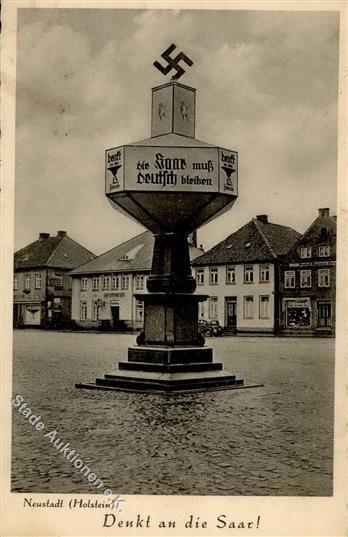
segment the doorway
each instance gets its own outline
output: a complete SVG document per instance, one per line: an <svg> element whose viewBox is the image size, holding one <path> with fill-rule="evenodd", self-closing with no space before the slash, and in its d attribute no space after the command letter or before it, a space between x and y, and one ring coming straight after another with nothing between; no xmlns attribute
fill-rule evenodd
<svg viewBox="0 0 348 537"><path fill-rule="evenodd" d="M120 316L120 309L119 305L111 305L112 324L113 329L117 329L119 324Z"/></svg>
<svg viewBox="0 0 348 537"><path fill-rule="evenodd" d="M331 327L331 303L329 302L318 302L317 304L318 320L318 327L326 328Z"/></svg>
<svg viewBox="0 0 348 537"><path fill-rule="evenodd" d="M235 330L237 325L237 297L227 297L225 298L226 306L226 327Z"/></svg>

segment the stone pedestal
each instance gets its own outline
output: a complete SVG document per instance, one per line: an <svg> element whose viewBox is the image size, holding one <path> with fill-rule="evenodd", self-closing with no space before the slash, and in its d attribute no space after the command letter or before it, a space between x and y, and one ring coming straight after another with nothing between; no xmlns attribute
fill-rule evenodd
<svg viewBox="0 0 348 537"><path fill-rule="evenodd" d="M213 350L205 345L205 339L198 331L198 303L207 300L207 295L194 294L196 283L191 274L187 236L183 234L173 233L165 233L156 236L153 256L152 273L147 282L148 293L136 294L136 299L144 302L144 330L137 336L137 345L128 348L128 361L121 361L117 372L105 375L103 379L96 379L96 383L76 384L76 388L85 388L160 393L173 393L227 389L245 388L243 380L237 380L235 376L224 370L222 364L213 362Z"/></svg>

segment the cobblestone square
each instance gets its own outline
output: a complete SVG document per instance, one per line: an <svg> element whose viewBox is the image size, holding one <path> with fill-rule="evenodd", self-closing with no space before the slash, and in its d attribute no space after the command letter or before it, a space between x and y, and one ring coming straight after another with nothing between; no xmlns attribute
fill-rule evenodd
<svg viewBox="0 0 348 537"><path fill-rule="evenodd" d="M18 330L14 333L13 392L21 395L35 415L40 415L47 431L56 430L59 437L78 452L82 461L111 488L114 494L134 494L328 496L332 494L334 375L334 339L255 337L224 337L207 339L207 344L214 348L215 361L222 361L229 371L248 382L265 384L262 388L179 395L162 395L78 390L74 388L75 382L92 380L116 369L117 362L126 358L128 346L134 344L134 335ZM91 493L96 492L87 480L25 418L13 408L12 490L17 492L56 493Z"/></svg>

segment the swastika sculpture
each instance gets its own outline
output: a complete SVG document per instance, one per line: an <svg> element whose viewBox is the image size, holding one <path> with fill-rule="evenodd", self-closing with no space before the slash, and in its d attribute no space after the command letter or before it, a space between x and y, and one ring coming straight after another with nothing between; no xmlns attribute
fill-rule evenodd
<svg viewBox="0 0 348 537"><path fill-rule="evenodd" d="M246 387L243 382L223 369L222 364L213 362L213 353L198 330L198 304L209 297L195 292L196 283L191 273L187 235L204 223L232 207L237 197L238 173L238 156L236 152L200 141L195 138L195 110L196 90L173 81L152 89L152 115L151 138L138 142L106 150L105 156L105 193L114 208L128 215L145 226L155 234L155 240L151 273L147 282L147 292L136 294L135 298L144 302L144 329L137 338L137 344L128 349L128 361L121 361L116 372L108 374L92 383L76 384L77 388L85 388L165 393L169 392L196 391ZM165 74L174 68L177 72L173 79L182 75L178 63L181 58L189 65L193 62L181 53L173 60L169 56L176 46L172 45L161 55L169 62L167 67L156 65Z"/></svg>
<svg viewBox="0 0 348 537"><path fill-rule="evenodd" d="M167 62L167 66L163 67L158 61L155 61L153 65L158 69L159 69L161 73L165 75L173 69L177 70L176 74L171 77L171 80L178 80L185 72L185 71L180 64L180 61L184 61L188 66L193 66L193 61L189 58L181 51L174 59L170 55L176 48L176 44L172 44L162 53L161 57Z"/></svg>

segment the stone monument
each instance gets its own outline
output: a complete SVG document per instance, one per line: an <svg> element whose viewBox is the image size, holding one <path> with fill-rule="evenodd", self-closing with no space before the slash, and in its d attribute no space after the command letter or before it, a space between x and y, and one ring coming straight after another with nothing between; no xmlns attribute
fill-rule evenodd
<svg viewBox="0 0 348 537"><path fill-rule="evenodd" d="M156 66L165 74L173 68L177 71L171 81L152 89L152 113L151 138L105 151L105 193L114 208L132 217L154 233L155 239L151 274L147 282L147 292L135 295L136 299L144 302L144 329L137 338L137 344L128 349L128 361L121 361L116 372L108 374L92 383L80 383L75 386L81 388L163 393L239 388L247 387L241 379L224 370L222 364L214 362L212 349L206 346L204 338L198 331L198 303L206 300L209 296L195 293L196 283L191 273L188 242L188 234L217 215L231 208L238 196L238 156L236 151L215 146L195 139L196 111L196 89L176 82L184 71L178 61L183 60L190 66L193 62L181 53L173 60L169 55L176 46L172 44L162 56L169 63L165 69L155 61Z"/></svg>

